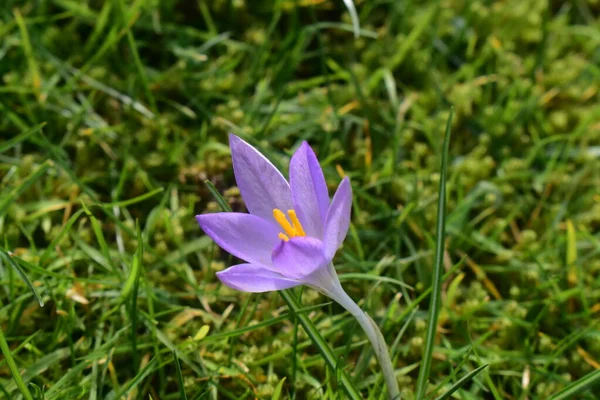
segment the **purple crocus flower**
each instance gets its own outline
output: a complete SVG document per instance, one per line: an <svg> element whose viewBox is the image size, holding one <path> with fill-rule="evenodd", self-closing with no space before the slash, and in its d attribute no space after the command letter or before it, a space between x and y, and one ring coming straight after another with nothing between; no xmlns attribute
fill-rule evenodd
<svg viewBox="0 0 600 400"><path fill-rule="evenodd" d="M195 216L199 225L220 247L246 262L217 273L218 278L228 287L247 292L262 292L285 289L304 284L316 289L337 302L354 316L362 327L373 346L387 384L389 399L399 399L398 385L384 339L376 324L344 291L331 261L345 238L349 227L352 201L352 191L348 178L343 178L331 202L322 170L313 151L305 141L291 158L289 170L289 183L271 162L250 145L235 135L229 135L235 178L249 213L222 212Z"/></svg>
<svg viewBox="0 0 600 400"><path fill-rule="evenodd" d="M341 289L337 275L330 262L345 238L349 227L352 201L352 191L348 177L342 180L331 202L323 173L312 148L304 141L290 160L289 183L273 164L253 147L232 133L229 137L235 178L249 213L222 212L195 216L199 225L220 247L246 262L217 273L218 278L228 287L247 292L262 292L285 289L304 284L312 287L335 299L335 293Z"/></svg>

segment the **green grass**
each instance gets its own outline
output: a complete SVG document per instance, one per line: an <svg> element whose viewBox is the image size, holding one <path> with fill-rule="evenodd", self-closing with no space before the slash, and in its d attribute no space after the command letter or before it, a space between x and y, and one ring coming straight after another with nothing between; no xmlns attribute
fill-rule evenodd
<svg viewBox="0 0 600 400"><path fill-rule="evenodd" d="M235 262L200 232L193 215L228 208L244 210L232 173L226 133L234 132L258 147L285 172L290 155L302 140L308 140L320 157L331 193L344 173L351 177L355 195L351 231L335 262L345 289L376 321L392 349L403 398L494 399L594 399L600 387L600 122L600 40L597 2L587 0L560 3L476 0L472 2L355 1L362 35L354 39L352 20L343 1L91 1L53 0L45 2L7 0L0 7L0 348L0 399L156 399L385 398L382 376L360 327L339 306L309 289L250 296L221 286L214 273ZM444 133L451 107L455 107L447 167L445 241L436 232Z"/></svg>

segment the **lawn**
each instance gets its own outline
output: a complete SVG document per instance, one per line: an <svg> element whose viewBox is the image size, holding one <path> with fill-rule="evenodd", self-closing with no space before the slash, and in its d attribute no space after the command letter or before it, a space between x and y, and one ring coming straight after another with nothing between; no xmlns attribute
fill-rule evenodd
<svg viewBox="0 0 600 400"><path fill-rule="evenodd" d="M343 177L349 177L353 191L351 228L333 263L347 293L379 326L390 350L402 399L596 399L600 389L600 4L597 0L548 1L432 1L354 0L360 24L359 36L344 0L164 0L4 0L0 6L0 354L0 399L163 399L387 399L382 373L364 332L351 315L329 298L305 286L254 295L223 286L215 274L238 262L203 233L194 216L223 210L246 211L233 173L228 133L234 133L261 151L287 176L290 156L307 140L321 163L331 196ZM444 165L444 138L451 138Z"/></svg>

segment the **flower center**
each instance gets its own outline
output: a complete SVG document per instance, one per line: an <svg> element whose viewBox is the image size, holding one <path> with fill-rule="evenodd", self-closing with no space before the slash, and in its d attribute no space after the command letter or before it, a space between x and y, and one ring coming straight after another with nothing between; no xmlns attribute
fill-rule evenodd
<svg viewBox="0 0 600 400"><path fill-rule="evenodd" d="M295 237L300 237L307 236L294 210L288 210L287 213L289 217L289 222L288 219L282 211L278 209L273 209L273 216L275 220L276 220L283 230L284 231L279 233L279 238L287 242L290 238Z"/></svg>

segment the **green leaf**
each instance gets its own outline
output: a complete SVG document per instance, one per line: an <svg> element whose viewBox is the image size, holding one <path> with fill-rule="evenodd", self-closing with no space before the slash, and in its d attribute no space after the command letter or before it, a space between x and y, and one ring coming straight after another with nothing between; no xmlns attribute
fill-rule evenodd
<svg viewBox="0 0 600 400"><path fill-rule="evenodd" d="M577 395L582 393L599 385L600 385L600 370L596 370L575 381L568 385L562 390L551 397L550 400L559 400L574 399Z"/></svg>
<svg viewBox="0 0 600 400"><path fill-rule="evenodd" d="M457 390L467 383L472 379L480 372L485 368L489 366L486 364L481 366L470 372L454 383L454 385L447 391L435 399L438 400L444 400L448 398Z"/></svg>
<svg viewBox="0 0 600 400"><path fill-rule="evenodd" d="M197 340L202 342L212 341L234 337L259 329L267 327L291 318L294 314L286 313L285 314L247 326L211 335ZM330 302L320 304L302 308L295 311L295 314L305 314L328 305L332 303Z"/></svg>
<svg viewBox="0 0 600 400"><path fill-rule="evenodd" d="M421 399L424 397L426 390L430 372L437 328L437 321L440 310L441 290L443 271L443 262L445 246L446 193L447 163L451 133L451 125L455 109L451 108L447 123L443 146L442 159L440 171L439 193L437 217L436 249L432 287L432 291L428 316L429 322L426 337L422 361L416 385L416 398Z"/></svg>
<svg viewBox="0 0 600 400"><path fill-rule="evenodd" d="M75 366L71 368L57 381L52 384L45 393L45 399L60 399L65 395L61 395L61 390L68 390L68 384L73 384L77 382L80 375L83 371L90 367L89 361L85 360ZM33 383L28 383L31 385Z"/></svg>
<svg viewBox="0 0 600 400"><path fill-rule="evenodd" d="M130 308L131 330L132 354L132 364L134 369L137 373L138 365L137 332L137 323L138 319L137 314L138 309L137 302L139 283L142 268L143 254L144 250L143 243L143 239L138 219L136 222L136 226L137 246L136 253L134 257L134 262L136 265L135 271L131 271L130 276L134 276L132 284L131 303Z"/></svg>
<svg viewBox="0 0 600 400"><path fill-rule="evenodd" d="M155 358L151 359L149 363L141 370L139 372L136 376L123 387L119 393L112 398L116 399L120 399L138 385L152 372L155 367L157 363Z"/></svg>
<svg viewBox="0 0 600 400"><path fill-rule="evenodd" d="M205 180L205 184L217 202L222 211L226 212L230 212L232 211L226 200L224 199L213 184L209 180Z"/></svg>
<svg viewBox="0 0 600 400"><path fill-rule="evenodd" d="M26 400L34 400L31 394L27 388L25 383L22 377L19 372L18 368L10 350L10 348L7 342L1 327L0 325L0 348L4 356L7 363L12 376L18 388L25 399Z"/></svg>
<svg viewBox="0 0 600 400"><path fill-rule="evenodd" d="M0 143L0 153L1 153L12 147L25 140L30 136L39 131L47 123L42 123L35 126L18 135L13 138L6 141Z"/></svg>
<svg viewBox="0 0 600 400"><path fill-rule="evenodd" d="M49 168L53 165L52 161L48 160L42 164L18 186L13 189L10 193L6 194L2 194L0 202L0 216L3 215L4 211L15 201L18 196L22 193L40 178L46 171Z"/></svg>
<svg viewBox="0 0 600 400"><path fill-rule="evenodd" d="M111 267L114 274L118 279L122 280L122 276L113 264L109 249L106 241L102 232L102 228L100 223L91 212L82 200L81 204L84 211L89 218L91 222L93 230L101 250L101 252L106 261L106 264Z"/></svg>
<svg viewBox="0 0 600 400"><path fill-rule="evenodd" d="M45 265L46 260L50 256L52 252L57 246L64 236L69 232L71 228L77 220L84 212L84 210L79 210L70 217L65 225L61 229L44 251L40 257L39 265Z"/></svg>
<svg viewBox="0 0 600 400"><path fill-rule="evenodd" d="M180 399L183 400L187 400L187 396L185 392L184 382L180 364L178 356L176 350L173 351L173 356L176 369L177 378L179 387Z"/></svg>
<svg viewBox="0 0 600 400"><path fill-rule="evenodd" d="M344 0L344 2L351 18L355 38L358 38L360 34L360 26L358 14L355 7L354 2L351 0Z"/></svg>
<svg viewBox="0 0 600 400"><path fill-rule="evenodd" d="M411 286L397 279L385 276L376 275L371 273L367 274L368 273L346 273L344 274L340 274L339 277L340 281L345 282L343 281L360 280L366 280L378 282L384 282L392 284L414 290Z"/></svg>
<svg viewBox="0 0 600 400"><path fill-rule="evenodd" d="M133 198L124 200L101 204L102 208L123 207L132 205L143 201L157 194L162 192L165 188L159 187L149 192Z"/></svg>
<svg viewBox="0 0 600 400"><path fill-rule="evenodd" d="M286 377L284 377L284 378L280 380L275 388L272 396L272 400L278 400L280 399L283 386L283 385L286 379Z"/></svg>
<svg viewBox="0 0 600 400"><path fill-rule="evenodd" d="M42 85L40 70L35 56L36 54L33 49L27 28L27 24L16 7L13 12L14 14L15 20L19 28L21 36L21 45L25 54L28 64L29 72L31 79L31 84L37 96L38 100L40 100L40 89Z"/></svg>
<svg viewBox="0 0 600 400"><path fill-rule="evenodd" d="M15 269L21 278L28 286L36 298L41 308L44 306L44 302L40 296L37 292L34 286L25 273L21 267L4 249L0 249L0 258L3 259Z"/></svg>
<svg viewBox="0 0 600 400"><path fill-rule="evenodd" d="M138 248L136 252L133 257L132 265L130 269L129 274L122 289L120 296L121 300L121 304L129 299L137 283L141 267L141 244L142 243L138 242Z"/></svg>

